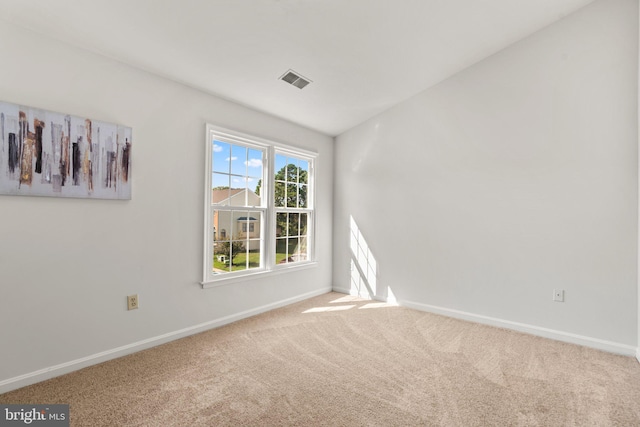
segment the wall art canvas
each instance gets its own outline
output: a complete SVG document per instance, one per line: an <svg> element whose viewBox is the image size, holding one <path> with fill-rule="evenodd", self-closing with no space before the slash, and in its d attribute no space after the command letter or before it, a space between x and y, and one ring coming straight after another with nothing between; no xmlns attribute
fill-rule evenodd
<svg viewBox="0 0 640 427"><path fill-rule="evenodd" d="M132 129L124 126L4 102L0 102L0 194L107 199L131 199L131 165Z"/></svg>

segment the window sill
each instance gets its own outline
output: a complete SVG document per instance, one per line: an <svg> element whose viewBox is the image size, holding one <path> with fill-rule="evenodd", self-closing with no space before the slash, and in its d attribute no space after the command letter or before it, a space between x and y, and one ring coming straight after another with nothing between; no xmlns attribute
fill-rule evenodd
<svg viewBox="0 0 640 427"><path fill-rule="evenodd" d="M309 269L317 267L318 263L317 261L310 261L302 263L297 263L294 265L279 265L270 270L262 270L253 272L230 277L223 277L201 282L200 283L203 289L213 288L223 286L225 286L240 282L247 281L259 278L272 276L290 272Z"/></svg>

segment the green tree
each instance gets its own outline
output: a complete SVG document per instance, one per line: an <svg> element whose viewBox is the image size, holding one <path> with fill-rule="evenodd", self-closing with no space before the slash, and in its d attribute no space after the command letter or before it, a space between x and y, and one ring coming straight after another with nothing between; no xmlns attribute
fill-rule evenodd
<svg viewBox="0 0 640 427"><path fill-rule="evenodd" d="M307 207L307 195L308 197L307 185L297 185L300 184L308 184L308 172L299 168L294 164L290 163L279 170L275 175L275 180L274 199L276 207ZM297 235L297 225L294 232L293 227L291 224L287 225L287 214L278 214L276 219L279 235ZM262 181L260 178L254 192L260 196ZM306 229L306 215L301 228Z"/></svg>
<svg viewBox="0 0 640 427"><path fill-rule="evenodd" d="M307 207L307 185L299 186L298 183L303 184L308 184L308 172L300 169L295 164L288 164L279 170L275 175L275 183L274 198L276 207Z"/></svg>
<svg viewBox="0 0 640 427"><path fill-rule="evenodd" d="M307 185L298 188L298 183L303 184L308 184L308 172L299 168L293 164L289 164L279 170L275 175L275 207L307 207ZM262 182L260 178L254 191L256 195L260 195Z"/></svg>
<svg viewBox="0 0 640 427"><path fill-rule="evenodd" d="M290 163L279 170L275 175L274 202L276 207L307 207L307 185L297 185L300 184L308 184L308 172L300 169L295 165ZM297 225L293 225L293 218L290 218L289 226L287 226L287 214L278 214L276 217L277 226L282 234L294 235L298 235ZM297 223L297 217L294 221Z"/></svg>

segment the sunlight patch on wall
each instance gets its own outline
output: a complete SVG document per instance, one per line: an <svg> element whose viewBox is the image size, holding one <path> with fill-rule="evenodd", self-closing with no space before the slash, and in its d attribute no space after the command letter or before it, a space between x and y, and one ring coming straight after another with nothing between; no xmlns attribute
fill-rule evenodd
<svg viewBox="0 0 640 427"><path fill-rule="evenodd" d="M374 298L377 294L377 262L358 226L352 215L350 218L350 238L351 260L351 268L350 295L356 295L363 298Z"/></svg>
<svg viewBox="0 0 640 427"><path fill-rule="evenodd" d="M390 287L387 287L387 294L386 301L388 304L397 305L398 305L396 297Z"/></svg>

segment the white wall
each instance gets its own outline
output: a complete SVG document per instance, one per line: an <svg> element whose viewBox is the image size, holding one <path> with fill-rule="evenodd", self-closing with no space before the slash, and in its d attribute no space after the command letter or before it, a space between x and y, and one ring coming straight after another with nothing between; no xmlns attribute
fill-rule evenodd
<svg viewBox="0 0 640 427"><path fill-rule="evenodd" d="M173 332L190 333L193 326L210 327L294 299L328 291L331 285L333 139L278 119L223 100L3 23L0 27L0 98L4 101L126 125L133 128L133 200L113 201L0 196L0 392L159 342L155 338L174 339ZM205 134L206 122L319 152L317 165L318 239L319 267L210 289L201 289ZM126 312L126 294L138 293L141 309ZM52 367L60 368L51 373L45 372Z"/></svg>
<svg viewBox="0 0 640 427"><path fill-rule="evenodd" d="M637 344L637 251L638 185L637 168L638 6L635 0L598 1L343 134L337 138L335 151L334 234L334 289L350 289L350 216L354 219L377 262L377 298L385 298L389 290L406 305L633 354ZM554 288L566 290L565 303L551 301Z"/></svg>

